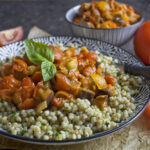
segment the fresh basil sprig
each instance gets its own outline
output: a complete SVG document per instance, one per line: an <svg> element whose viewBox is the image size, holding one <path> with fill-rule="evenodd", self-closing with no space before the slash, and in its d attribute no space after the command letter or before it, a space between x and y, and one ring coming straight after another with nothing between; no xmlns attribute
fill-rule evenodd
<svg viewBox="0 0 150 150"><path fill-rule="evenodd" d="M51 48L47 45L43 43L34 42L34 41L26 39L25 42L25 50L28 57L31 62L35 64L40 65L42 62L48 60L46 61L50 61L53 62L54 60L54 54Z"/></svg>
<svg viewBox="0 0 150 150"><path fill-rule="evenodd" d="M26 39L25 42L25 51L29 60L33 63L37 65L41 65L42 74L44 82L45 81L47 81L54 77L54 74L55 76L57 70L56 69L55 65L53 64L54 58L54 54L51 48L47 45L43 43L34 42L34 41Z"/></svg>
<svg viewBox="0 0 150 150"><path fill-rule="evenodd" d="M49 79L53 78L56 72L56 68L54 64L52 62L48 61L44 61L43 63L42 61L41 67L43 78L44 81L48 81Z"/></svg>

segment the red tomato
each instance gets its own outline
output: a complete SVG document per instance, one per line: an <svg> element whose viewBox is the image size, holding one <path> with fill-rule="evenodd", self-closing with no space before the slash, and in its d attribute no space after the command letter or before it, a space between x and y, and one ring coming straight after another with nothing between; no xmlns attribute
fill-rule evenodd
<svg viewBox="0 0 150 150"><path fill-rule="evenodd" d="M18 88L20 85L20 81L16 80L13 75L8 75L10 76L6 76L1 80L0 85L1 88L6 89Z"/></svg>
<svg viewBox="0 0 150 150"><path fill-rule="evenodd" d="M6 30L0 32L0 44L1 46L4 45L14 42L22 40L24 33L23 27L22 26L18 26L18 27Z"/></svg>
<svg viewBox="0 0 150 150"><path fill-rule="evenodd" d="M91 76L90 75L95 73L96 72L96 68L94 64L91 65L86 67L85 67L83 71L83 75L87 76Z"/></svg>
<svg viewBox="0 0 150 150"><path fill-rule="evenodd" d="M89 59L90 60L95 60L96 61L98 57L96 53L92 51L91 51L87 53L86 52L85 58Z"/></svg>
<svg viewBox="0 0 150 150"><path fill-rule="evenodd" d="M27 69L27 66L26 62L20 59L18 59L14 58L13 61L13 71L21 72Z"/></svg>
<svg viewBox="0 0 150 150"><path fill-rule="evenodd" d="M43 79L42 74L41 72L35 72L32 77L32 80L37 83L38 82L39 82Z"/></svg>
<svg viewBox="0 0 150 150"><path fill-rule="evenodd" d="M150 102L149 102L144 112L149 118L150 116Z"/></svg>
<svg viewBox="0 0 150 150"><path fill-rule="evenodd" d="M31 79L32 78L27 77L23 79L21 85L23 87L30 87L34 88L35 86Z"/></svg>
<svg viewBox="0 0 150 150"><path fill-rule="evenodd" d="M113 76L107 75L106 74L105 79L107 83L112 85L113 87L115 84L115 80Z"/></svg>
<svg viewBox="0 0 150 150"><path fill-rule="evenodd" d="M30 98L27 99L23 102L18 104L18 108L21 110L24 109L31 109L35 107L36 103L34 99Z"/></svg>
<svg viewBox="0 0 150 150"><path fill-rule="evenodd" d="M27 77L25 78L24 78L21 84L22 88L23 86L22 92L21 90L23 100L28 99L26 98L31 98L33 94L33 91L35 86L31 79L32 78Z"/></svg>
<svg viewBox="0 0 150 150"><path fill-rule="evenodd" d="M142 60L145 64L150 65L150 21L145 22L140 28L139 26L139 28L136 32L134 39L134 47L136 55Z"/></svg>
<svg viewBox="0 0 150 150"><path fill-rule="evenodd" d="M63 98L58 98L54 97L52 101L52 104L57 107L60 108L63 106Z"/></svg>
<svg viewBox="0 0 150 150"><path fill-rule="evenodd" d="M75 48L68 48L68 49L64 51L66 52L64 52L67 57L73 57L75 54Z"/></svg>
<svg viewBox="0 0 150 150"><path fill-rule="evenodd" d="M49 45L50 49L51 47L54 53L54 61L57 63L61 62L62 58L63 60L64 55L62 51L58 48L51 45Z"/></svg>

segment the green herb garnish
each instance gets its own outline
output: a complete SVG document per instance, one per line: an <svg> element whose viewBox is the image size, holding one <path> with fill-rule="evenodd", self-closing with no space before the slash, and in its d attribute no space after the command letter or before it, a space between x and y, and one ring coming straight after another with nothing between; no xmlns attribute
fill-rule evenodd
<svg viewBox="0 0 150 150"><path fill-rule="evenodd" d="M54 77L54 76L56 73L56 68L54 64L52 62L48 61L43 61L45 62L42 62L41 66L43 78L44 81L47 81Z"/></svg>
<svg viewBox="0 0 150 150"><path fill-rule="evenodd" d="M20 134L22 136L28 131L25 129L23 129Z"/></svg>
<svg viewBox="0 0 150 150"><path fill-rule="evenodd" d="M13 112L10 116L10 118L14 118L16 116L16 112Z"/></svg>
<svg viewBox="0 0 150 150"><path fill-rule="evenodd" d="M37 65L41 65L42 74L44 82L45 81L47 81L54 77L54 76L56 73L56 68L54 64L53 65L54 59L54 54L51 48L47 45L43 43L33 42L35 41L29 40L26 39L25 42L25 51L27 55L27 56L31 62Z"/></svg>

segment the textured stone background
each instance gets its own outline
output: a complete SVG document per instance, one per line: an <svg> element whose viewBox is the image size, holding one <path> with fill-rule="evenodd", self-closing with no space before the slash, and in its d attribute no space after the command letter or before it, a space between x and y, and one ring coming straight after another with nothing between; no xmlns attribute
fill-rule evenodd
<svg viewBox="0 0 150 150"><path fill-rule="evenodd" d="M85 0L0 0L0 30L2 30L20 25L23 25L25 32L25 37L26 37L28 33L30 28L35 25L45 30L53 35L71 35L71 30L64 17L66 11L70 8L80 3L83 3ZM150 0L117 0L119 1L127 3L133 6L142 13L146 20L150 19Z"/></svg>

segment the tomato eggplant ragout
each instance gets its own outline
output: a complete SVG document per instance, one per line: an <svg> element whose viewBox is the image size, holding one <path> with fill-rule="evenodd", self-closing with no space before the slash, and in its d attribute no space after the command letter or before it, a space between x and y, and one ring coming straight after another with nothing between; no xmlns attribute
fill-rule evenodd
<svg viewBox="0 0 150 150"><path fill-rule="evenodd" d="M114 0L111 0L107 1L93 1L90 3L83 3L80 7L77 15L74 17L73 22L75 24L80 25L87 26L91 28L99 28L108 29L124 27L131 25L137 22L141 18L140 14L136 13L136 12L133 7L127 5L122 3L117 2Z"/></svg>
<svg viewBox="0 0 150 150"><path fill-rule="evenodd" d="M121 121L126 119L134 112L135 106L133 96L139 92L138 88L141 82L140 78L125 73L118 68L115 64L117 61L96 51L90 51L85 47L75 48L75 46L67 46L65 47L61 45L57 46L48 45L41 43L34 42L30 40L25 40L25 55L22 57L14 57L11 64L2 65L0 72L0 127L15 135L19 135L31 138L34 138L46 140L55 140L78 139L89 136L95 133L112 129L118 126Z"/></svg>
<svg viewBox="0 0 150 150"><path fill-rule="evenodd" d="M107 106L107 101L109 96L114 95L115 90L114 86L115 84L115 80L113 76L109 75L103 75L104 68L97 62L98 56L94 51L89 51L85 46L81 47L80 53L76 55L75 52L75 48L69 48L62 52L59 47L55 47L51 45L48 46L53 50L54 56L54 64L57 68L57 72L54 77L50 80L44 82L42 77L41 66L33 64L28 58L27 55L22 59L15 57L14 56L12 64L8 64L3 66L3 67L0 71L1 75L0 84L0 97L2 100L6 100L15 104L20 110L25 109L35 109L36 112L39 113L50 106L63 107L65 101L75 101L76 98L85 98L89 99L92 103L96 105L102 110Z"/></svg>

